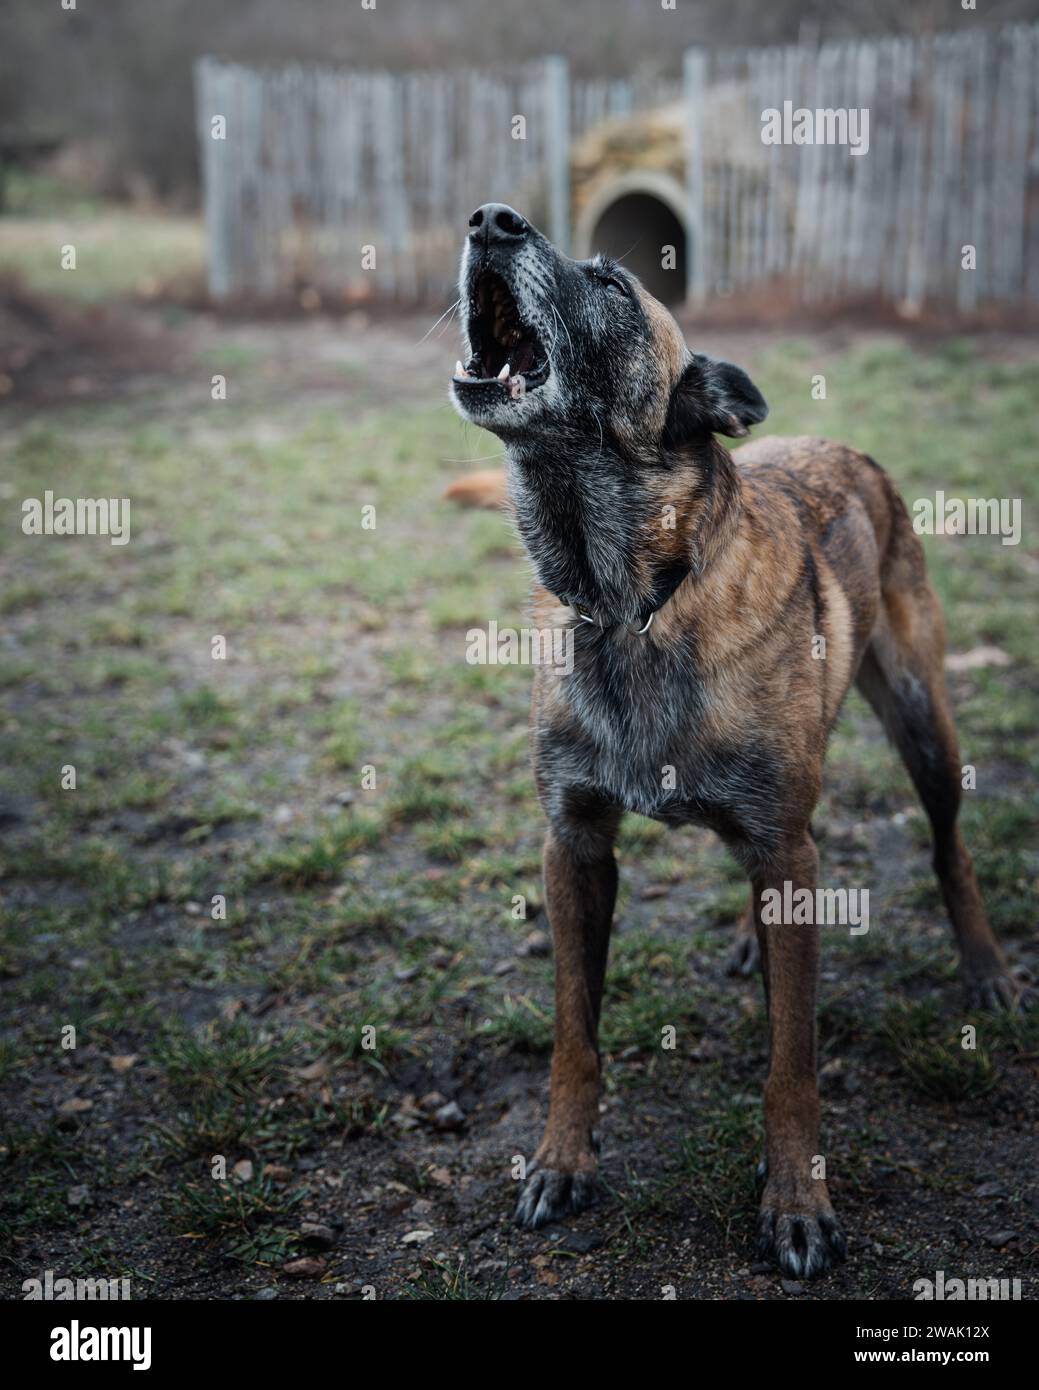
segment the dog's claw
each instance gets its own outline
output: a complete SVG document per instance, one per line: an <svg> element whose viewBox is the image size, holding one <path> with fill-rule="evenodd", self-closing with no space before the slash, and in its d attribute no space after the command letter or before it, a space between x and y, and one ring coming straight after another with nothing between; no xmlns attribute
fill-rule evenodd
<svg viewBox="0 0 1039 1390"><path fill-rule="evenodd" d="M787 1213L764 1207L760 1213L757 1232L757 1250L760 1257L774 1259L784 1274L794 1279L810 1279L825 1273L847 1256L846 1238L833 1212L809 1213Z"/></svg>
<svg viewBox="0 0 1039 1390"><path fill-rule="evenodd" d="M756 973L760 966L760 949L755 933L741 933L726 958L726 973L731 976L748 977Z"/></svg>
<svg viewBox="0 0 1039 1390"><path fill-rule="evenodd" d="M1039 991L1014 979L1008 972L1003 971L984 977L967 980L966 991L968 1007L997 1012L1031 1011L1039 1005Z"/></svg>
<svg viewBox="0 0 1039 1390"><path fill-rule="evenodd" d="M529 1175L520 1194L514 1218L517 1225L533 1229L578 1213L593 1205L598 1198L598 1186L593 1172L570 1172L545 1168L536 1170Z"/></svg>

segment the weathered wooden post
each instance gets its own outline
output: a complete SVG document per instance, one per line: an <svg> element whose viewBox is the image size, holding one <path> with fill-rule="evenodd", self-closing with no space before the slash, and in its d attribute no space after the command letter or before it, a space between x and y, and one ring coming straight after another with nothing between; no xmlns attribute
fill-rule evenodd
<svg viewBox="0 0 1039 1390"><path fill-rule="evenodd" d="M545 151L548 181L548 230L550 238L562 252L570 254L570 103L568 66L564 57L554 55L546 58L544 66L545 98Z"/></svg>
<svg viewBox="0 0 1039 1390"><path fill-rule="evenodd" d="M196 98L197 132L199 139L207 249L207 282L210 295L215 299L227 298L232 289L229 240L227 190L227 141L213 139L212 120L214 115L226 115L219 97L222 87L219 65L212 59L202 58L195 65L194 74Z"/></svg>
<svg viewBox="0 0 1039 1390"><path fill-rule="evenodd" d="M688 216L686 266L687 270L687 298L692 305L702 305L706 297L706 274L708 249L706 237L707 219L705 215L703 102L707 81L707 56L701 48L691 48L685 51L683 62L683 88L686 117L686 184Z"/></svg>

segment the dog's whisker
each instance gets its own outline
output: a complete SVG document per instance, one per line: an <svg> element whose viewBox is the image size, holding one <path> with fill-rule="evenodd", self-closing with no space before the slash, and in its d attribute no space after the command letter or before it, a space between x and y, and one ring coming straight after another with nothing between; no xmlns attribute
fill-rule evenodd
<svg viewBox="0 0 1039 1390"><path fill-rule="evenodd" d="M571 356L574 357L574 352L573 343L568 329L565 323L560 316L558 310L553 302L550 301L550 306L560 326L566 334L570 347Z"/></svg>
<svg viewBox="0 0 1039 1390"><path fill-rule="evenodd" d="M417 346L423 344L442 322L456 311L461 303L461 295L434 323L422 338L419 340Z"/></svg>
<svg viewBox="0 0 1039 1390"><path fill-rule="evenodd" d="M593 416L595 419L599 429L599 451L597 457L597 461L601 460L604 441L604 434L601 420L594 406L590 407Z"/></svg>
<svg viewBox="0 0 1039 1390"><path fill-rule="evenodd" d="M437 461L439 462L453 464L469 464L502 459L506 457L505 452L469 458L444 458Z"/></svg>

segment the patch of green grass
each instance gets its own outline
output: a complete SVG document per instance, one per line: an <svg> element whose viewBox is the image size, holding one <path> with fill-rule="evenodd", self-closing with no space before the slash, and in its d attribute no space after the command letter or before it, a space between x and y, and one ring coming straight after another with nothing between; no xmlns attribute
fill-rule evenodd
<svg viewBox="0 0 1039 1390"><path fill-rule="evenodd" d="M699 1019L689 978L692 942L664 942L648 932L637 932L617 938L607 975L600 1033L602 1045L611 1052L637 1051L659 1053L663 1045L666 1030L674 1028L679 1038L686 1038L698 1027Z"/></svg>
<svg viewBox="0 0 1039 1390"><path fill-rule="evenodd" d="M215 1239L226 1254L247 1263L268 1265L283 1264L299 1247L299 1236L276 1223L286 1220L307 1194L303 1187L291 1191L276 1188L268 1178L256 1177L244 1182L229 1177L224 1179L206 1178L196 1182L184 1182L174 1189L167 1201L167 1216L180 1237L203 1236Z"/></svg>
<svg viewBox="0 0 1039 1390"><path fill-rule="evenodd" d="M250 877L255 882L271 881L296 889L304 889L320 883L338 881L347 869L350 858L362 851L374 848L381 842L384 832L384 818L376 811L354 811L337 819L332 828L308 840L296 840L276 849L256 856L251 866Z"/></svg>
<svg viewBox="0 0 1039 1390"><path fill-rule="evenodd" d="M981 804L972 801L967 793L963 825L964 836L971 849L991 922L998 934L1030 936L1039 917L1039 820L1033 800L996 800L990 796Z"/></svg>
<svg viewBox="0 0 1039 1390"><path fill-rule="evenodd" d="M880 1031L892 1053L907 1084L920 1095L935 1101L956 1102L975 1100L991 1091L999 1078L991 1052L984 1047L965 1048L963 1035L950 1031L947 1024L939 1023L933 1003L911 1004L901 1002L890 1006L886 1012Z"/></svg>
<svg viewBox="0 0 1039 1390"><path fill-rule="evenodd" d="M453 1268L445 1261L433 1259L430 1270L422 1272L416 1280L406 1282L402 1288L403 1297L417 1301L497 1301L501 1299L507 1285L507 1270L503 1272L496 1285L485 1287L476 1279L470 1276L463 1259Z"/></svg>
<svg viewBox="0 0 1039 1390"><path fill-rule="evenodd" d="M3 1181L0 1185L0 1234L9 1239L18 1233L47 1231L67 1225L76 1215L67 1200L68 1188L82 1182L85 1170L97 1161L97 1170L91 1172L91 1182L104 1178L106 1164L81 1142L71 1143L69 1134L53 1126L21 1127L5 1124L0 1133L0 1154L3 1160Z"/></svg>
<svg viewBox="0 0 1039 1390"><path fill-rule="evenodd" d="M200 288L204 279L205 249L201 219L149 213L116 206L100 208L93 199L71 191L52 181L48 186L38 181L22 187L22 216L5 218L4 241L5 268L17 274L28 289L86 302L150 293L170 284L192 289ZM76 269L62 270L61 247L68 245L76 247Z"/></svg>
<svg viewBox="0 0 1039 1390"><path fill-rule="evenodd" d="M354 772L359 768L362 753L361 712L355 700L346 700L338 703L330 721L330 731L324 743L324 754L334 768Z"/></svg>
<svg viewBox="0 0 1039 1390"><path fill-rule="evenodd" d="M241 1019L227 1024L213 1024L194 1034L171 1028L166 1032L158 1050L159 1059L171 1084L177 1089L194 1096L225 1092L235 1095L248 1095L264 1084L274 1072L290 1046L290 1041L263 1035Z"/></svg>
<svg viewBox="0 0 1039 1390"><path fill-rule="evenodd" d="M315 1050L328 1052L334 1057L350 1060L360 1060L385 1071L386 1064L404 1053L413 1039L409 1031L396 1025L383 1011L384 1001L378 998L373 999L369 990L368 1001L358 1016L334 1019L312 1035Z"/></svg>
<svg viewBox="0 0 1039 1390"><path fill-rule="evenodd" d="M727 1234L732 1221L754 1207L757 1165L763 1147L763 1119L760 1104L739 1104L735 1100L709 1111L699 1121L695 1130L684 1137L680 1149L681 1172L701 1212L719 1225Z"/></svg>
<svg viewBox="0 0 1039 1390"><path fill-rule="evenodd" d="M553 1040L553 1014L526 995L513 996L507 993L493 1005L479 1030L480 1035L502 1044L514 1052L540 1055L550 1051Z"/></svg>
<svg viewBox="0 0 1039 1390"><path fill-rule="evenodd" d="M475 851L485 847L490 842L487 833L465 819L447 819L442 817L435 819L419 831L419 841L425 852L435 860L444 860L450 863L460 863L468 859Z"/></svg>

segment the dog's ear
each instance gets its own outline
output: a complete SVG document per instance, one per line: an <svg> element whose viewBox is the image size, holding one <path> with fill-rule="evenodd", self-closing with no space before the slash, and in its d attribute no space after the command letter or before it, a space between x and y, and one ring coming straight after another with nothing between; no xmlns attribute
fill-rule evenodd
<svg viewBox="0 0 1039 1390"><path fill-rule="evenodd" d="M713 360L703 355L691 354L671 397L664 432L664 441L670 448L679 447L714 432L736 437L746 435L750 426L762 422L768 414L767 403L744 371L730 363Z"/></svg>

